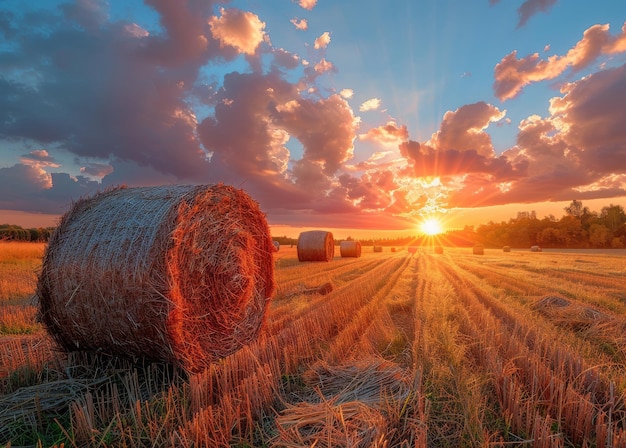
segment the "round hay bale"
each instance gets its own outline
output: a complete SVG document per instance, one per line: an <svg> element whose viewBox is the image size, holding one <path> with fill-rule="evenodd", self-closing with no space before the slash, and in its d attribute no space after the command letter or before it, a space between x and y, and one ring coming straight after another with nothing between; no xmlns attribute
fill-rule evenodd
<svg viewBox="0 0 626 448"><path fill-rule="evenodd" d="M434 253L437 254L443 254L443 247L441 246L435 246L434 249Z"/></svg>
<svg viewBox="0 0 626 448"><path fill-rule="evenodd" d="M300 233L297 243L297 252L299 261L331 261L334 256L334 242L332 233L330 232L319 230L313 230Z"/></svg>
<svg viewBox="0 0 626 448"><path fill-rule="evenodd" d="M484 246L481 244L477 244L473 246L473 254L478 255L484 255Z"/></svg>
<svg viewBox="0 0 626 448"><path fill-rule="evenodd" d="M382 252L383 250L382 246L373 246L373 252Z"/></svg>
<svg viewBox="0 0 626 448"><path fill-rule="evenodd" d="M256 338L262 326L269 303L275 289L272 241L266 219L256 203L243 191L220 185L170 186L113 189L77 201L64 216L48 244L37 286L41 318L51 336L66 350L100 351L115 355L145 358L173 363L190 372L200 371L214 361L236 351Z"/></svg>
<svg viewBox="0 0 626 448"><path fill-rule="evenodd" d="M341 257L355 257L357 258L361 256L361 243L358 241L341 241L340 244L340 253Z"/></svg>
<svg viewBox="0 0 626 448"><path fill-rule="evenodd" d="M389 250L392 252L396 252L396 248L394 247L393 247Z"/></svg>
<svg viewBox="0 0 626 448"><path fill-rule="evenodd" d="M418 247L416 246L409 246L407 250L408 250L408 253L413 254L417 253Z"/></svg>
<svg viewBox="0 0 626 448"><path fill-rule="evenodd" d="M503 252L510 252L511 250L510 246L503 246Z"/></svg>

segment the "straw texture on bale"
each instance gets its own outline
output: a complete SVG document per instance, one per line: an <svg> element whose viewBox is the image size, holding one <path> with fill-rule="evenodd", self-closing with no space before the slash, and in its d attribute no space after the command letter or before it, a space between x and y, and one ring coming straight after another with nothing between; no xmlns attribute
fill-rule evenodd
<svg viewBox="0 0 626 448"><path fill-rule="evenodd" d="M297 252L299 261L331 261L334 256L334 240L331 232L319 230L313 230L300 233L297 243Z"/></svg>
<svg viewBox="0 0 626 448"><path fill-rule="evenodd" d="M361 243L358 241L341 241L340 244L340 253L341 257L360 257L362 248L361 247Z"/></svg>
<svg viewBox="0 0 626 448"><path fill-rule="evenodd" d="M256 338L264 322L267 309L275 288L272 240L265 217L256 203L243 191L222 184L194 186L171 186L113 189L77 201L64 216L48 244L37 286L41 319L54 339L66 350L99 351L121 356L140 357L173 363L191 372L199 371L212 362L234 352Z"/></svg>
<svg viewBox="0 0 626 448"><path fill-rule="evenodd" d="M478 255L484 255L484 247L482 244L478 244L474 246L473 247L473 254Z"/></svg>

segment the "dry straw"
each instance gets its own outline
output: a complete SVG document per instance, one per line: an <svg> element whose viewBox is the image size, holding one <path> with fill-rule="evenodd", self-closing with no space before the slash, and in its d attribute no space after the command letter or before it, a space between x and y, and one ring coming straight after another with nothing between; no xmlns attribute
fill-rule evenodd
<svg viewBox="0 0 626 448"><path fill-rule="evenodd" d="M357 257L357 258L361 256L361 243L358 241L341 241L340 244L340 253L341 257Z"/></svg>
<svg viewBox="0 0 626 448"><path fill-rule="evenodd" d="M331 261L334 256L334 242L332 233L327 231L317 230L301 232L297 242L297 252L299 261Z"/></svg>
<svg viewBox="0 0 626 448"><path fill-rule="evenodd" d="M51 335L66 350L100 351L115 355L137 357L170 362L192 372L199 371L215 360L228 355L255 339L264 321L266 312L275 287L273 272L272 242L265 217L257 205L244 191L221 185L170 186L113 189L77 201L63 217L46 250L37 289L42 320Z"/></svg>

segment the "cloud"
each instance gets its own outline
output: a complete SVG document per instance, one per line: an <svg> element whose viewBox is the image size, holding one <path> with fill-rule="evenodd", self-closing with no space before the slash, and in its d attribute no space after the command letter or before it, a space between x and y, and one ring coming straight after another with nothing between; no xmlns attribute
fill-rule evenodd
<svg viewBox="0 0 626 448"><path fill-rule="evenodd" d="M386 148L398 148L400 144L407 140L408 140L409 134L406 125L399 126L393 121L389 121L386 125L373 128L364 134L360 134L359 137L362 140L375 142L380 146Z"/></svg>
<svg viewBox="0 0 626 448"><path fill-rule="evenodd" d="M48 151L42 149L40 150L35 150L21 156L21 162L27 165L35 166L40 167L46 167L57 168L60 166L53 157L49 155Z"/></svg>
<svg viewBox="0 0 626 448"><path fill-rule="evenodd" d="M317 0L297 0L298 5L304 9L311 11L316 5L317 4Z"/></svg>
<svg viewBox="0 0 626 448"><path fill-rule="evenodd" d="M264 34L265 23L261 21L257 15L250 12L242 11L238 9L227 9L221 8L221 17L212 16L208 21L213 38L220 41L221 45L234 47L243 53L250 55L255 54L259 45L264 41L265 33Z"/></svg>
<svg viewBox="0 0 626 448"><path fill-rule="evenodd" d="M362 103L359 108L360 111L366 111L375 110L379 108L382 101L378 98L373 98L368 100L367 100Z"/></svg>
<svg viewBox="0 0 626 448"><path fill-rule="evenodd" d="M303 19L294 18L289 21L295 26L296 29L304 31L308 29L308 21L305 19Z"/></svg>
<svg viewBox="0 0 626 448"><path fill-rule="evenodd" d="M540 12L547 12L556 4L558 0L525 0L522 4L518 9L519 20L518 27L519 28L523 27L528 21L531 17Z"/></svg>
<svg viewBox="0 0 626 448"><path fill-rule="evenodd" d="M112 173L113 171L113 166L109 164L93 163L88 163L80 168L80 172L94 177L100 178L100 179Z"/></svg>
<svg viewBox="0 0 626 448"><path fill-rule="evenodd" d="M559 76L566 70L571 67L574 72L580 71L588 66L601 56L619 53L626 51L626 22L616 37L610 36L609 25L594 25L585 31L581 40L563 56L553 55L542 61L537 52L518 60L516 51L512 52L503 58L495 67L494 93L502 101L513 98L519 94L525 86L535 82L553 79Z"/></svg>
<svg viewBox="0 0 626 448"><path fill-rule="evenodd" d="M543 118L534 114L520 122L516 145L503 153L501 157L520 175L507 178L501 175L493 175L492 162L472 165L468 160L463 160L464 165L484 168L472 170L457 182L458 187L450 192L448 199L450 205L468 207L480 205L497 205L509 203L527 203L547 201L566 201L576 197L580 200L604 197L618 197L626 195L623 180L623 173L626 168L626 118L621 111L626 98L626 64L584 77L563 87L562 96L553 98L550 103L550 116ZM420 148L405 148L405 153L414 158L417 164ZM440 154L438 166L442 164Z"/></svg>
<svg viewBox="0 0 626 448"><path fill-rule="evenodd" d="M339 93L343 98L348 99L352 98L354 94L354 91L351 89L342 89Z"/></svg>
<svg viewBox="0 0 626 448"><path fill-rule="evenodd" d="M317 38L315 39L314 44L314 48L317 49L323 49L327 47L331 40L329 32L325 32Z"/></svg>
<svg viewBox="0 0 626 448"><path fill-rule="evenodd" d="M490 135L485 131L491 123L500 121L505 115L507 111L501 111L496 107L482 101L463 106L454 111L445 112L439 131L433 134L427 145L439 151L451 149L459 151L474 151L479 155L489 157L493 155L494 151Z"/></svg>
<svg viewBox="0 0 626 448"><path fill-rule="evenodd" d="M72 179L68 174L49 174L39 167L23 164L17 164L11 167L0 168L0 209L21 210L21 211L60 214L64 213L71 204L70 198L78 199L84 195L94 193L100 184L81 176Z"/></svg>

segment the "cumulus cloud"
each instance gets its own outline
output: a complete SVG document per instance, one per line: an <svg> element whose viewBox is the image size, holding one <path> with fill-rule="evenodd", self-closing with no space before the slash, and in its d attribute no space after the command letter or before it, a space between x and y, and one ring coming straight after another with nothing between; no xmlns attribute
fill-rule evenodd
<svg viewBox="0 0 626 448"><path fill-rule="evenodd" d="M261 21L257 15L250 12L240 10L235 8L229 9L221 8L221 17L214 16L210 18L208 22L211 29L212 36L224 46L231 46L246 54L251 55L255 54L258 47L264 40L265 35L264 31L265 23Z"/></svg>
<svg viewBox="0 0 626 448"><path fill-rule="evenodd" d="M475 151L479 155L489 157L493 155L494 151L490 135L485 131L491 123L500 121L505 115L507 111L501 111L496 107L483 101L463 106L454 111L449 111L445 113L439 130L432 135L427 145L437 150Z"/></svg>
<svg viewBox="0 0 626 448"><path fill-rule="evenodd" d="M311 11L316 5L317 4L317 0L297 0L298 5L304 9Z"/></svg>
<svg viewBox="0 0 626 448"><path fill-rule="evenodd" d="M525 86L535 82L553 79L559 76L570 67L575 72L587 67L602 55L609 55L626 51L626 22L617 36L610 36L609 25L594 25L585 31L581 40L563 56L553 55L542 61L537 53L518 59L516 50L512 52L503 58L495 67L494 93L502 101L513 98L519 94Z"/></svg>

